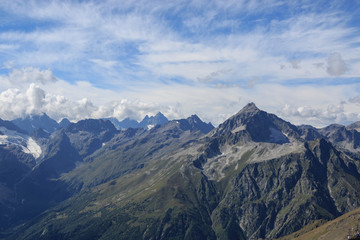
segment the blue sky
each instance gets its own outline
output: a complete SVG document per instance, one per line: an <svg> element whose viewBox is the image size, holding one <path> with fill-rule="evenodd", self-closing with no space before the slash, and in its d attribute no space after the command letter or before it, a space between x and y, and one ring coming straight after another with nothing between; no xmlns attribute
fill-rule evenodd
<svg viewBox="0 0 360 240"><path fill-rule="evenodd" d="M0 1L0 118L11 119L28 114L43 112L58 120L65 117L75 120L91 117L116 117L120 120L127 117L139 120L147 114L155 114L160 111L170 118L181 118L196 113L204 120L218 124L241 109L247 102L255 102L259 108L274 113L295 124L310 124L322 126L335 122L345 124L360 120L360 2L355 0L341 1L276 1L239 0L149 1Z"/></svg>

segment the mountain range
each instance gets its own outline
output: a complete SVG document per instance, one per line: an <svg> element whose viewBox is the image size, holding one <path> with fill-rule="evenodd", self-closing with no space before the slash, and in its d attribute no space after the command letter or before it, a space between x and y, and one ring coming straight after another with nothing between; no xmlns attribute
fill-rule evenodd
<svg viewBox="0 0 360 240"><path fill-rule="evenodd" d="M139 128L150 129L157 125L160 125L165 123L169 120L160 112L154 116L150 116L150 118L147 114L143 119L143 120L139 122L135 120L128 118L123 119L125 120L119 121L118 119L114 118L105 118L105 120L110 120L118 130L120 130L130 128Z"/></svg>
<svg viewBox="0 0 360 240"><path fill-rule="evenodd" d="M193 115L188 118L168 121L159 113L153 118L145 116L143 126L125 127L114 126L113 121L105 119L88 119L49 129L34 128L31 132L8 121L0 121L0 214L0 239L261 239L272 239L286 236L314 223L322 224L360 207L360 180L359 123L344 126L335 124L324 128L317 128L306 125L296 126L272 114L258 109L254 103L250 103L216 128ZM158 125L153 119L162 120Z"/></svg>

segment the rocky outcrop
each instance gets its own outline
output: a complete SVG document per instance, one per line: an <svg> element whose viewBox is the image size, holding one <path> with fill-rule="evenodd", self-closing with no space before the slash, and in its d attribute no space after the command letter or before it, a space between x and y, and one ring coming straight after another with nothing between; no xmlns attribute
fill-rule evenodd
<svg viewBox="0 0 360 240"><path fill-rule="evenodd" d="M357 165L358 161L351 159L337 151L330 143L322 138L305 144L306 151L300 154L292 154L276 159L247 165L231 183L232 190L227 193L213 214L213 223L222 226L217 233L219 238L224 239L223 236L230 236L238 231L245 233L246 239L275 238L297 231L303 226L317 219L332 219L353 209L360 205L360 177ZM235 221L237 228L225 228L231 221Z"/></svg>

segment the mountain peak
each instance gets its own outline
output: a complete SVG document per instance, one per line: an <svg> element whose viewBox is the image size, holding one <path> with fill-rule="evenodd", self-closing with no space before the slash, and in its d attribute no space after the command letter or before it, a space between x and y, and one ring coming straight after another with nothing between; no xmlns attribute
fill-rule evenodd
<svg viewBox="0 0 360 240"><path fill-rule="evenodd" d="M28 115L23 118L19 118L12 120L12 123L16 125L16 126L30 134L37 128L42 128L50 133L54 132L59 126L59 125L55 120L51 118L45 113L42 113L38 114Z"/></svg>
<svg viewBox="0 0 360 240"><path fill-rule="evenodd" d="M257 112L261 110L256 106L254 102L251 102L249 103L244 107L243 108L239 113L252 112Z"/></svg>
<svg viewBox="0 0 360 240"><path fill-rule="evenodd" d="M184 131L190 130L190 132L200 131L201 132L204 134L206 134L208 133L214 128L212 124L203 122L197 115L191 115L191 116L185 119L174 120L169 123L175 124L174 123L180 124L180 128Z"/></svg>
<svg viewBox="0 0 360 240"><path fill-rule="evenodd" d="M144 129L149 129L157 125L161 125L169 121L168 120L161 112L159 112L154 116L149 117L147 114L144 118L139 124L139 127L146 128Z"/></svg>
<svg viewBox="0 0 360 240"><path fill-rule="evenodd" d="M67 118L63 118L60 122L59 120L59 126L60 128L64 128L71 124L71 123Z"/></svg>
<svg viewBox="0 0 360 240"><path fill-rule="evenodd" d="M160 112L159 112L154 116L159 118L160 116L161 118L166 117Z"/></svg>
<svg viewBox="0 0 360 240"><path fill-rule="evenodd" d="M238 113L231 117L223 123L214 131L214 135L235 134L241 134L242 138L253 141L258 142L285 143L290 141L289 137L292 139L299 139L296 127L289 123L277 117L276 115L268 113L257 108L254 103L249 103L241 110Z"/></svg>
<svg viewBox="0 0 360 240"><path fill-rule="evenodd" d="M195 122L200 121L201 121L199 117L195 114L193 115L191 115L191 116L187 118L187 120Z"/></svg>

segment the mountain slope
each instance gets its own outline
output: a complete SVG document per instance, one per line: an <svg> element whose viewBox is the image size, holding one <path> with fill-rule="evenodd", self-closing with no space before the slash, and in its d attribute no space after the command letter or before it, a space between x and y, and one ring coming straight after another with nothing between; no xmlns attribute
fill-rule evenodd
<svg viewBox="0 0 360 240"><path fill-rule="evenodd" d="M214 212L212 217L216 225L224 226L236 218L239 230L246 231L247 239L268 238L278 237L295 231L311 221L317 219L324 219L329 220L355 208L360 204L359 199L359 170L354 164L354 160L342 155L333 148L331 144L322 139L305 144L305 151L301 153L295 153L271 160L249 164L236 176L231 185L231 190L224 197L222 202ZM222 240L224 234L230 234L226 228L220 227L219 232L223 235L218 235ZM228 217L222 217L225 212Z"/></svg>
<svg viewBox="0 0 360 240"><path fill-rule="evenodd" d="M64 130L66 134L69 138L72 144L78 151L81 156L85 157L91 154L103 146L103 144L113 138L117 131L113 124L109 120L95 119L86 119L78 122L69 124Z"/></svg>
<svg viewBox="0 0 360 240"><path fill-rule="evenodd" d="M0 230L4 229L9 226L11 217L14 213L14 210L18 203L16 187L17 183L29 173L36 164L37 159L40 157L41 152L41 148L33 138L29 136L22 130L17 127L10 121L4 121L0 119Z"/></svg>
<svg viewBox="0 0 360 240"><path fill-rule="evenodd" d="M71 144L69 139L63 131L61 131L54 134L49 141L47 147L44 151L43 157L38 161L40 162L18 182L16 184L16 192L18 204L12 217L11 222L18 222L32 217L36 215L51 206L69 197L70 193L66 190L66 186L62 181L58 179L62 174L70 171L75 168L77 162L81 162L81 158L75 148Z"/></svg>
<svg viewBox="0 0 360 240"><path fill-rule="evenodd" d="M116 135L100 149L84 160L87 164L78 168L66 177L71 179L70 182L76 186L93 186L110 180L129 173L137 169L144 168L149 161L155 161L161 157L165 156L200 137L204 134L204 124L208 127L208 125L202 122L199 118L193 116L186 119L170 121L162 125L158 125L147 131L143 129L129 129L121 131ZM198 125L192 125L195 117L198 121Z"/></svg>
<svg viewBox="0 0 360 240"><path fill-rule="evenodd" d="M299 231L287 236L280 238L282 240L288 240L292 239L301 240L314 239L312 240L325 239L340 240L347 239L348 234L352 237L356 235L359 226L360 216L360 208L358 208L341 216L331 221L326 222L320 221L315 221L305 227Z"/></svg>

